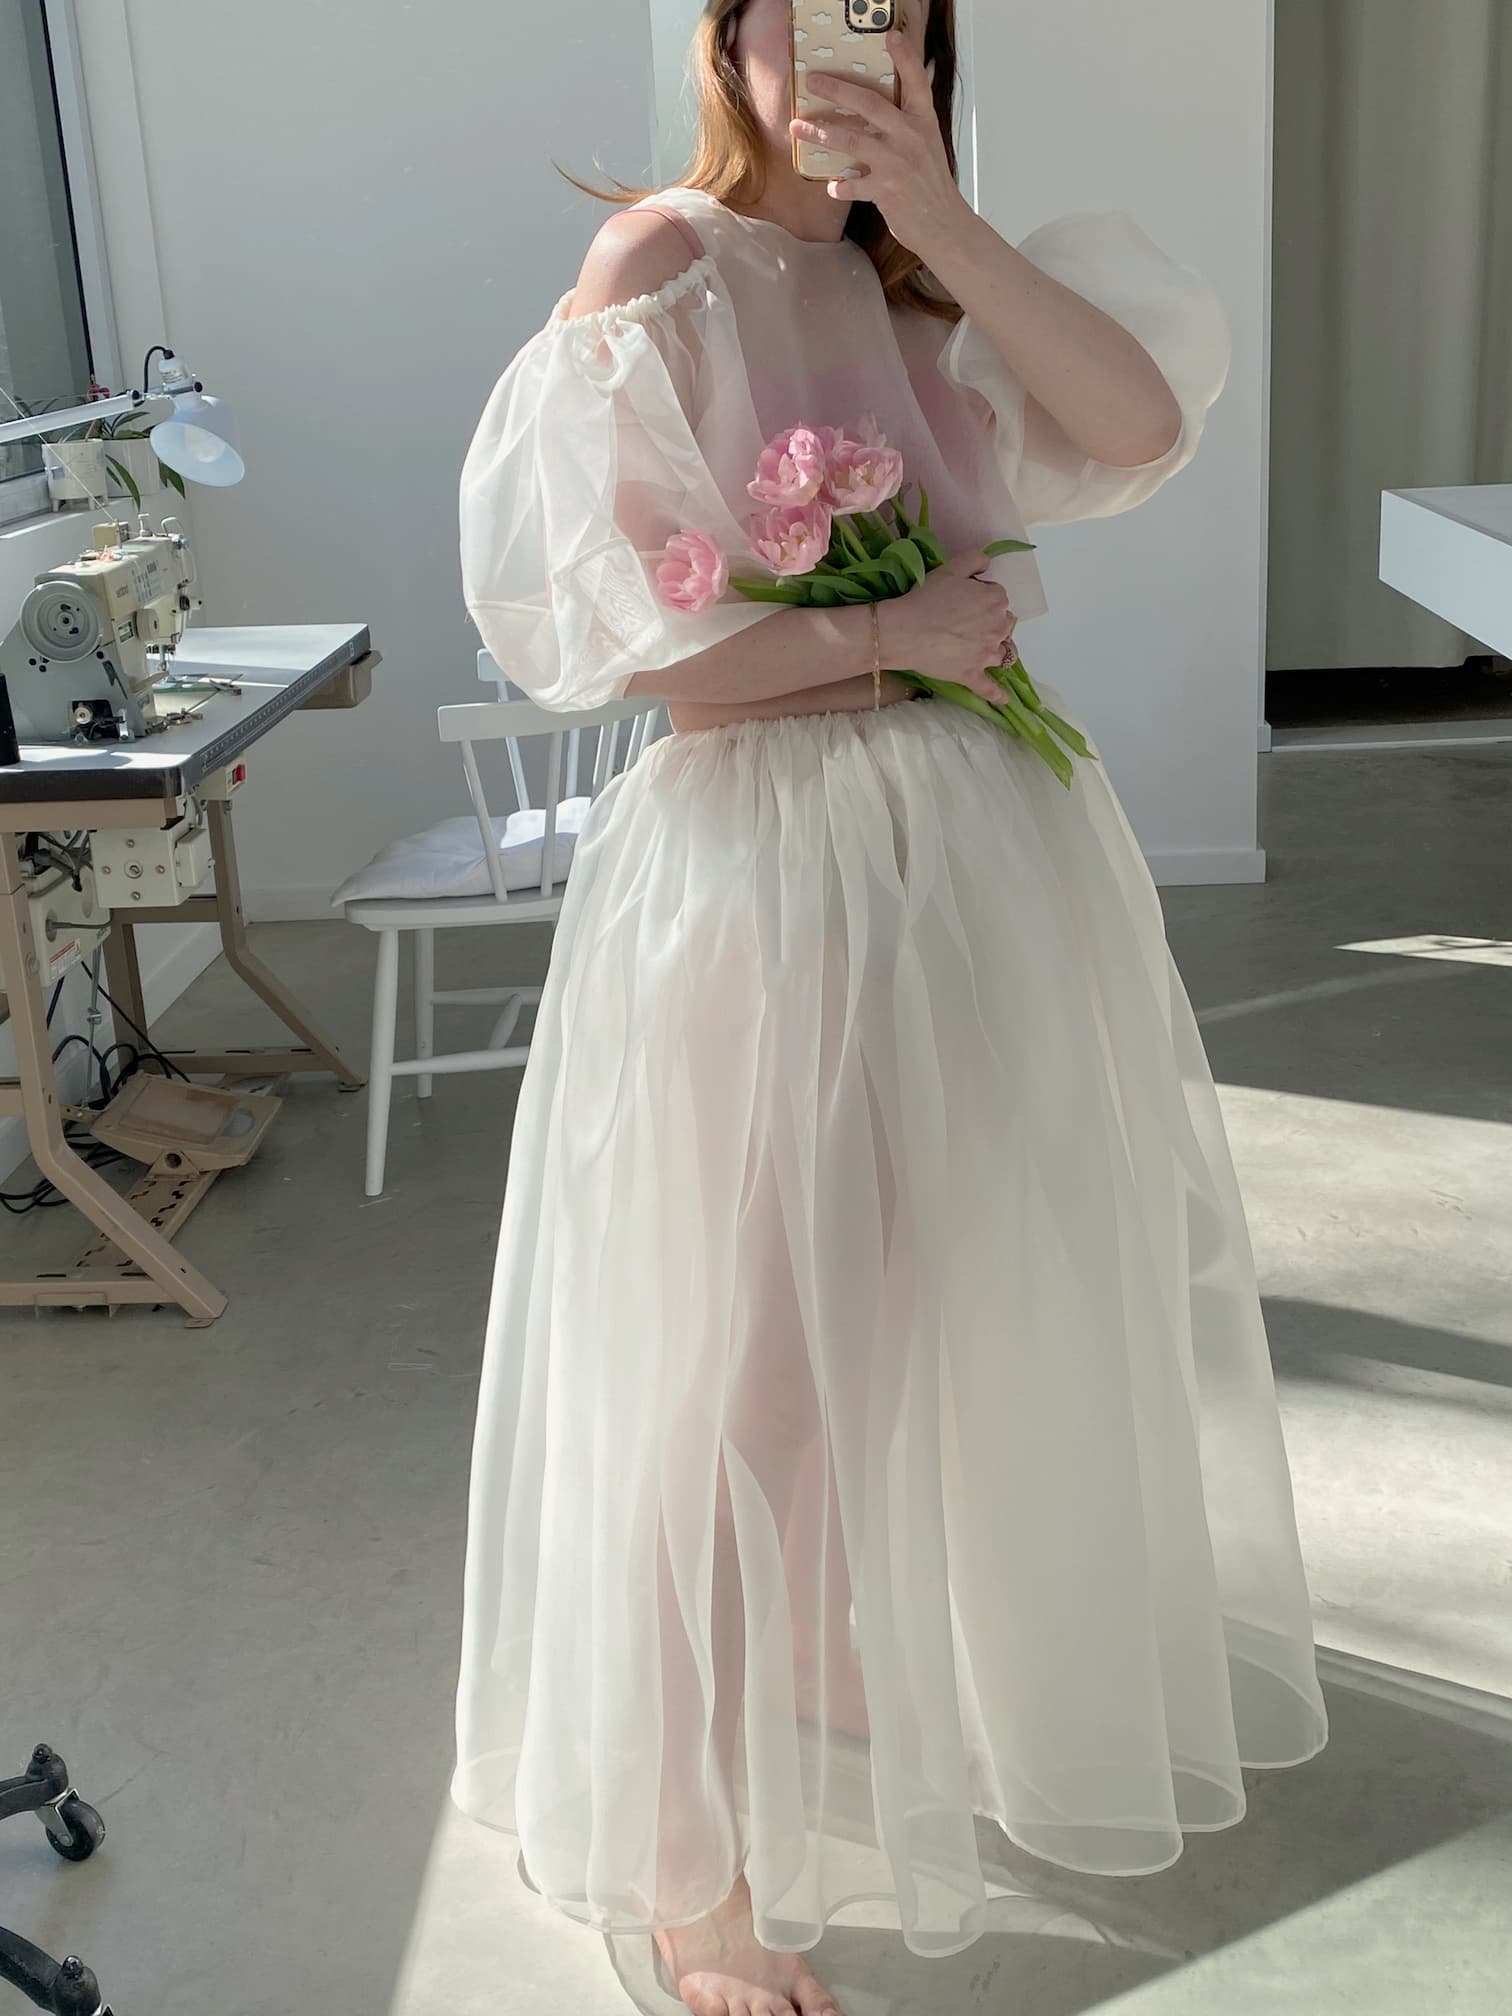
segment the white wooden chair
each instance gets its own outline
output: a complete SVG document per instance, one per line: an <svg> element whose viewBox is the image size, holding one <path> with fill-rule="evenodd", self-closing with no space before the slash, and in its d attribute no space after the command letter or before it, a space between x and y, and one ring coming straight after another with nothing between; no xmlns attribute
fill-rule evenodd
<svg viewBox="0 0 1512 2016"><path fill-rule="evenodd" d="M526 698L444 706L437 712L441 740L459 747L475 819L447 822L388 849L348 884L357 894L336 897L348 920L379 935L373 1014L365 1188L371 1198L383 1191L394 1079L414 1077L420 1098L430 1097L434 1075L523 1066L529 1044L510 1044L521 1011L541 999L539 986L436 990L435 932L556 921L582 816L612 778L631 768L663 725L663 705L643 700L620 702L586 713L549 712ZM486 1048L435 1054L436 1007L495 1005L501 1009ZM485 795L476 745L503 741L518 811L507 820L494 818ZM401 933L413 933L416 1058L400 1060L395 1055ZM534 801L527 778L527 747L538 742L545 746L545 779ZM587 790L579 791L585 736L597 732ZM411 893L362 894L373 886Z"/></svg>

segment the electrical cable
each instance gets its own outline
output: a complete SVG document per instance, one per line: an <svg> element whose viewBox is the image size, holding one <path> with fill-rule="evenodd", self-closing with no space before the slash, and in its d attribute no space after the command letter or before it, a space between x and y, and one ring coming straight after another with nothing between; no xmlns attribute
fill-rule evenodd
<svg viewBox="0 0 1512 2016"><path fill-rule="evenodd" d="M114 1013L141 1041L144 1048L142 1055L153 1057L162 1064L167 1074L177 1077L187 1084L193 1082L187 1074L153 1043L149 1035L118 1005L105 987L101 985L99 991Z"/></svg>
<svg viewBox="0 0 1512 2016"><path fill-rule="evenodd" d="M77 1032L65 1036L52 1051L53 1064L76 1044L88 1050L99 1074L99 1096L84 1103L89 1112L104 1112L126 1081L138 1070L145 1068L148 1059L162 1066L165 1075L175 1075L192 1082L118 1006L98 979L99 952L92 963L92 994L101 994L116 1015L141 1038L145 1048L119 1040L103 1051L87 1036ZM81 1121L70 1118L63 1123L66 1145L95 1171L132 1159L97 1139ZM15 1217L37 1209L54 1208L68 1201L47 1178L40 1178L30 1190L17 1192L0 1191L0 1209ZM56 983L45 1015L50 1029L66 979L66 974ZM111 1061L121 1052L127 1059L117 1071Z"/></svg>

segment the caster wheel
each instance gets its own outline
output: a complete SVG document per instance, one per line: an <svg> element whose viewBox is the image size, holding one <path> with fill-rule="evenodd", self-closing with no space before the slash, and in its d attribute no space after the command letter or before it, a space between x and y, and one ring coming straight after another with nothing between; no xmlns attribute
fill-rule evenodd
<svg viewBox="0 0 1512 2016"><path fill-rule="evenodd" d="M44 1825L48 1840L60 1857L75 1862L82 1862L90 1857L105 1837L105 1826L99 1813L71 1792L61 1801L57 1810L59 1817L70 1831L66 1840L60 1838L51 1825Z"/></svg>

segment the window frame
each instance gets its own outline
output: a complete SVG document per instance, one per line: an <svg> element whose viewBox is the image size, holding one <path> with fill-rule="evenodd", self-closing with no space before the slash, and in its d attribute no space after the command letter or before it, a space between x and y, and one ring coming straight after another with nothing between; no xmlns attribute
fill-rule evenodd
<svg viewBox="0 0 1512 2016"><path fill-rule="evenodd" d="M121 369L120 350L93 143L89 125L76 0L32 0L41 10L49 54L85 326L86 345L96 379L114 392L126 389ZM46 476L39 473L0 482L0 529L49 512Z"/></svg>

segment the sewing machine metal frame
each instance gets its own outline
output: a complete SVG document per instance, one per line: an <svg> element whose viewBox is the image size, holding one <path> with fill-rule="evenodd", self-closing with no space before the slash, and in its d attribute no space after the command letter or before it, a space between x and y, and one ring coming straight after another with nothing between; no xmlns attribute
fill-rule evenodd
<svg viewBox="0 0 1512 2016"><path fill-rule="evenodd" d="M199 722L144 741L67 750L23 744L21 764L0 767L0 956L17 1056L17 1078L0 1081L0 1115L23 1116L37 1169L85 1216L98 1235L70 1271L0 1280L0 1306L47 1308L178 1304L195 1326L212 1322L226 1307L226 1296L176 1248L174 1235L219 1173L215 1168L151 1169L125 1197L69 1147L53 1064L43 978L21 852L26 833L161 828L184 816L195 789L206 784L216 893L169 907L118 910L104 951L112 991L122 1010L151 1038L134 933L138 924L214 920L228 964L298 1040L286 1049L163 1052L189 1075L250 1081L263 1091L270 1079L297 1072L330 1072L345 1090L359 1089L365 1079L252 951L247 938L229 795L216 797L212 780L265 732L298 708L352 707L366 697L378 658L362 625L190 631L177 668L239 681L241 694L216 698Z"/></svg>

